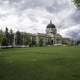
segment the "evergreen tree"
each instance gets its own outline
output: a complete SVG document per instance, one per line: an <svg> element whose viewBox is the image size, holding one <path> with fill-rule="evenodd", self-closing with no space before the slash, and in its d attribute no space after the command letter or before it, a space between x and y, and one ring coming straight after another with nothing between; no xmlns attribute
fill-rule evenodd
<svg viewBox="0 0 80 80"><path fill-rule="evenodd" d="M23 44L23 40L21 32L17 31L16 34L16 45L22 45Z"/></svg>
<svg viewBox="0 0 80 80"><path fill-rule="evenodd" d="M5 46L8 46L10 43L10 35L8 31L8 28L6 27L5 33L5 37L6 41L5 39L6 43L5 41Z"/></svg>
<svg viewBox="0 0 80 80"><path fill-rule="evenodd" d="M2 44L3 36L2 30L0 30L0 46Z"/></svg>
<svg viewBox="0 0 80 80"><path fill-rule="evenodd" d="M13 30L11 28L10 33L10 38L9 36L10 40L10 45L13 45L14 37Z"/></svg>
<svg viewBox="0 0 80 80"><path fill-rule="evenodd" d="M80 41L79 39L76 43L76 45L80 45Z"/></svg>

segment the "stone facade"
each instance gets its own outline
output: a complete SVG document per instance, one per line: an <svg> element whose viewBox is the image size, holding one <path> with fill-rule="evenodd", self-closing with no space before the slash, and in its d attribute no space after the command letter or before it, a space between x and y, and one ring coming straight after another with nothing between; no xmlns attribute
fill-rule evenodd
<svg viewBox="0 0 80 80"><path fill-rule="evenodd" d="M40 33L37 35L35 36L37 37L36 40L38 44L40 39L41 38L42 38L43 44L44 45L57 45L62 44L62 36L61 35L57 33L57 30L54 24L52 24L51 20L49 25L48 23L46 30L46 34L42 34Z"/></svg>

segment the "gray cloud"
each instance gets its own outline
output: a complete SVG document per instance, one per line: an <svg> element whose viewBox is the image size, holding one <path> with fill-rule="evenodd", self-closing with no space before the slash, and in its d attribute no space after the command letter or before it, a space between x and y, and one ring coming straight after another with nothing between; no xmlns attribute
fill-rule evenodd
<svg viewBox="0 0 80 80"><path fill-rule="evenodd" d="M29 32L31 32L35 33L35 31L38 32L45 32L46 25L48 24L50 19L52 19L56 26L59 32L61 31L61 34L64 36L68 36L74 38L79 39L80 35L79 32L80 30L77 30L75 32L76 27L78 29L80 28L80 11L75 9L74 5L71 2L71 0L0 0L0 25L5 27L5 25L9 26L10 29L11 28L16 28L16 30L21 30ZM11 26L16 26L14 27L10 27ZM75 27L75 29L72 28Z"/></svg>
<svg viewBox="0 0 80 80"><path fill-rule="evenodd" d="M78 39L76 40L80 40L80 30L78 30L74 31L76 30L68 32L67 31L67 35L69 35L69 37L75 40Z"/></svg>
<svg viewBox="0 0 80 80"><path fill-rule="evenodd" d="M49 11L52 12L57 12L61 11L66 8L69 8L69 2L68 4L69 0L65 0L67 1L63 0L62 1L56 0L1 0L0 3L0 4L4 5L6 2L6 5L10 6L14 6L17 10L22 11L29 8L33 8L32 9L37 7L44 8Z"/></svg>
<svg viewBox="0 0 80 80"><path fill-rule="evenodd" d="M80 10L76 10L71 16L72 19L74 23L79 24L80 24Z"/></svg>

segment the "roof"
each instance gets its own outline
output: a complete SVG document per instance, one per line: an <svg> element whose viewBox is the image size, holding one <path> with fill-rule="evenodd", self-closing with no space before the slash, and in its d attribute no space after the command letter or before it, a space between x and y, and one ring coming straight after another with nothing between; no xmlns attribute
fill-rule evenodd
<svg viewBox="0 0 80 80"><path fill-rule="evenodd" d="M47 28L56 28L54 24L53 25L51 20L50 22L47 26Z"/></svg>

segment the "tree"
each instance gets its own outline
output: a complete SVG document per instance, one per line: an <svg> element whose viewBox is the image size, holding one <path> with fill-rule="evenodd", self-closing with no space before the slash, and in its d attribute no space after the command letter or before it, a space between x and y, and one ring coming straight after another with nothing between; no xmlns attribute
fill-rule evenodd
<svg viewBox="0 0 80 80"><path fill-rule="evenodd" d="M9 36L10 40L10 45L13 45L14 37L13 30L11 28L10 33L10 38Z"/></svg>
<svg viewBox="0 0 80 80"><path fill-rule="evenodd" d="M75 4L79 9L80 7L80 0L73 0Z"/></svg>
<svg viewBox="0 0 80 80"><path fill-rule="evenodd" d="M80 41L79 39L76 43L76 45L80 45Z"/></svg>
<svg viewBox="0 0 80 80"><path fill-rule="evenodd" d="M25 43L24 41L25 45L27 45L31 46L32 45L31 36L30 36L26 34L25 37Z"/></svg>
<svg viewBox="0 0 80 80"><path fill-rule="evenodd" d="M22 45L23 44L23 40L21 32L17 31L16 34L16 45Z"/></svg>
<svg viewBox="0 0 80 80"><path fill-rule="evenodd" d="M0 46L2 44L3 36L2 30L0 30Z"/></svg>
<svg viewBox="0 0 80 80"><path fill-rule="evenodd" d="M2 46L6 46L7 44L7 39L5 34L1 29L0 34L0 45Z"/></svg>
<svg viewBox="0 0 80 80"><path fill-rule="evenodd" d="M8 31L8 28L6 26L5 35L5 40L6 38L5 42L6 40L5 44L6 42L5 46L8 46L10 43L10 35Z"/></svg>
<svg viewBox="0 0 80 80"><path fill-rule="evenodd" d="M1 46L2 45L3 46L7 46L8 44L7 45L7 40L5 36L4 36L2 40Z"/></svg>
<svg viewBox="0 0 80 80"><path fill-rule="evenodd" d="M43 38L39 37L39 46L43 46Z"/></svg>
<svg viewBox="0 0 80 80"><path fill-rule="evenodd" d="M36 46L36 37L34 35L32 38L32 46Z"/></svg>

